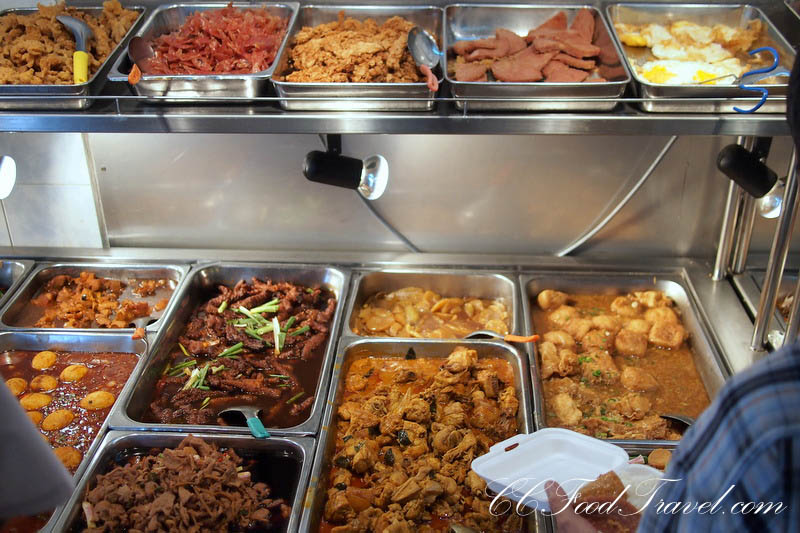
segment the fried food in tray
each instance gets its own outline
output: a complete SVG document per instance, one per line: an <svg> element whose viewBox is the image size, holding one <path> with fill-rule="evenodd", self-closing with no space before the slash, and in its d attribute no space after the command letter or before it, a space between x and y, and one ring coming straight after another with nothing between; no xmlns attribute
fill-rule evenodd
<svg viewBox="0 0 800 533"><path fill-rule="evenodd" d="M407 47L407 34L415 24L397 15L380 24L370 17L363 21L348 17L341 11L338 15L338 20L313 27L304 27L295 35L289 55L288 72L282 80L288 82L414 83L425 81Z"/></svg>
<svg viewBox="0 0 800 533"><path fill-rule="evenodd" d="M229 6L222 9L196 12L190 15L178 29L155 38L151 44L155 54L148 62L147 74L178 75L250 74L268 70L275 58L287 31L288 18L272 15L267 8L259 7L245 9Z"/></svg>
<svg viewBox="0 0 800 533"><path fill-rule="evenodd" d="M764 23L758 19L752 19L744 27L734 27L723 24L703 25L687 20L678 20L668 24L630 24L618 22L614 24L620 40L625 45L632 64L638 75L649 83L675 85L687 85L703 83L709 85L732 85L736 79L746 72L769 65L772 60L770 54L760 53L752 57L747 53L765 40L766 29ZM781 83L778 78L768 78L759 83ZM638 49L650 52L642 55Z"/></svg>
<svg viewBox="0 0 800 533"><path fill-rule="evenodd" d="M75 472L138 361L138 355L130 353L98 353L64 352L46 350L41 352L23 351L5 352L3 360L11 362L0 366L0 374L11 391L19 398L20 404L70 472Z"/></svg>
<svg viewBox="0 0 800 533"><path fill-rule="evenodd" d="M321 366L337 301L335 295L326 288L313 288L287 282L274 283L253 278L249 284L243 280L231 288L221 285L194 310L176 346L172 347L168 365L157 383L146 419L152 422L223 425L229 423L219 415L227 407L247 405L260 407L262 423L270 427L292 427L307 419L314 401Z"/></svg>
<svg viewBox="0 0 800 533"><path fill-rule="evenodd" d="M173 289L167 279L129 279L127 283L116 279L98 277L92 272L83 271L76 277L63 274L52 277L15 319L14 326L53 328L130 328L134 319L150 316L165 309Z"/></svg>
<svg viewBox="0 0 800 533"><path fill-rule="evenodd" d="M74 7L67 7L64 3L48 6L39 4L37 13L28 15L8 13L0 17L0 84L53 85L73 85L73 54L75 50L75 42L72 32L56 19L56 15L68 15L85 21L92 30L92 35L87 44L87 52L89 56L89 77L91 78L123 38L139 16L138 12L126 9L116 0L109 0L103 3L103 11L98 17Z"/></svg>
<svg viewBox="0 0 800 533"><path fill-rule="evenodd" d="M154 449L146 453L133 453L119 459L117 465L107 473L99 475L91 484L82 504L84 532L119 531L220 531L245 532L277 530L285 526L292 509L283 499L272 497L270 486L258 478L257 461L244 459L231 449L222 449L197 437L189 435L175 448Z"/></svg>
<svg viewBox="0 0 800 533"><path fill-rule="evenodd" d="M407 287L388 293L377 293L367 300L359 311L352 328L354 333L367 336L411 337L422 338L462 338L474 331L486 329L505 335L509 333L510 318L508 309L503 301L464 297L443 297L433 291L415 287Z"/></svg>
<svg viewBox="0 0 800 533"><path fill-rule="evenodd" d="M504 82L525 82L574 83L586 81L603 82L607 80L597 73L596 60L601 53L601 48L593 44L595 29L595 16L592 10L583 8L577 12L572 23L568 28L566 12L561 11L523 36L503 28L497 28L494 37L484 39L456 41L451 47L457 59L450 61L448 68L457 81L468 82L485 82L490 80Z"/></svg>
<svg viewBox="0 0 800 533"><path fill-rule="evenodd" d="M626 294L573 294L547 289L537 295L538 308L533 311L534 330L543 337L538 346L540 376L543 382L547 426L566 428L598 438L676 440L682 436L658 414L671 413L697 417L711 402L695 365L689 338L673 301L660 290L636 291Z"/></svg>
<svg viewBox="0 0 800 533"><path fill-rule="evenodd" d="M509 362L499 358L478 359L476 350L458 346L447 358L401 358L367 357L353 361L345 377L342 400L336 411L336 442L321 531L358 531L446 531L452 522L481 531L522 531L521 517L511 512L497 518L488 511L492 496L487 494L485 482L470 469L471 460L489 451L489 447L516 434L518 402L513 383L513 372Z"/></svg>

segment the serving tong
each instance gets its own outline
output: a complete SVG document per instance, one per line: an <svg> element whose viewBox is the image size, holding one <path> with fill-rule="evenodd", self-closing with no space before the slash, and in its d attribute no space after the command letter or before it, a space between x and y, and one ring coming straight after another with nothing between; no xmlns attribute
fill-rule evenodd
<svg viewBox="0 0 800 533"><path fill-rule="evenodd" d="M734 107L732 108L739 113L748 114L753 113L759 109L766 101L769 95L769 90L764 87L754 87L749 84L756 84L765 79L773 77L790 77L790 71L784 67L779 66L779 54L774 47L767 46L755 49L749 52L749 55L754 55L760 52L769 52L772 56L772 65L746 72L737 78L733 73L702 81L700 84L705 84L730 77L734 77L733 84L738 85L740 89L755 92L761 94L761 99L752 109L745 109Z"/></svg>

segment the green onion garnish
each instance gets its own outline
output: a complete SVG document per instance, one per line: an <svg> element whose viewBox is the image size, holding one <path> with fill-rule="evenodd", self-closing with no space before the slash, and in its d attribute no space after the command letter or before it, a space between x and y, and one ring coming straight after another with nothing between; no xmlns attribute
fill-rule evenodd
<svg viewBox="0 0 800 533"><path fill-rule="evenodd" d="M284 332L280 332L279 337L279 349L282 350L284 346L286 337L286 333Z"/></svg>
<svg viewBox="0 0 800 533"><path fill-rule="evenodd" d="M269 332L273 331L274 325L271 323L268 324L262 327L257 328L255 331L258 335L262 335Z"/></svg>
<svg viewBox="0 0 800 533"><path fill-rule="evenodd" d="M288 379L289 379L289 376L288 375L278 374L268 374L267 376L271 378Z"/></svg>
<svg viewBox="0 0 800 533"><path fill-rule="evenodd" d="M265 323L267 322L265 318L259 315L254 314L242 306L238 307L238 312L239 312L245 315L249 318L259 323Z"/></svg>
<svg viewBox="0 0 800 533"><path fill-rule="evenodd" d="M274 340L275 344L274 351L275 354L280 354L280 325L277 317L273 317L272 320Z"/></svg>
<svg viewBox="0 0 800 533"><path fill-rule="evenodd" d="M307 332L311 329L309 325L306 325L288 334L290 336L296 336Z"/></svg>
<svg viewBox="0 0 800 533"><path fill-rule="evenodd" d="M277 312L278 309L279 299L276 298L259 306L253 308L249 310L253 314L257 313L268 312Z"/></svg>
<svg viewBox="0 0 800 533"><path fill-rule="evenodd" d="M167 371L167 373L170 377L174 377L179 375L183 373L183 370L189 367L197 364L197 360L188 360L190 361L185 361L174 366Z"/></svg>
<svg viewBox="0 0 800 533"><path fill-rule="evenodd" d="M222 357L233 354L238 352L236 351L243 348L243 344L244 343L240 342L226 349L217 356L218 357Z"/></svg>
<svg viewBox="0 0 800 533"><path fill-rule="evenodd" d="M178 345L181 350L186 357L190 357L190 355L186 348L180 343L178 343Z"/></svg>
<svg viewBox="0 0 800 533"><path fill-rule="evenodd" d="M292 404L293 403L302 397L305 393L306 392L302 391L300 392L288 400L287 401L286 403L288 404Z"/></svg>
<svg viewBox="0 0 800 533"><path fill-rule="evenodd" d="M296 321L297 316L291 316L287 321L283 327L283 331L288 331L288 329L292 327Z"/></svg>
<svg viewBox="0 0 800 533"><path fill-rule="evenodd" d="M263 339L258 335L257 331L252 329L252 328L247 327L249 328L245 328L245 333L254 338L258 340L263 342Z"/></svg>
<svg viewBox="0 0 800 533"><path fill-rule="evenodd" d="M218 308L218 313L221 314L227 309L228 305L228 301L226 300L222 302Z"/></svg>
<svg viewBox="0 0 800 533"><path fill-rule="evenodd" d="M209 405L210 401L210 397L205 397L202 403L201 404L200 409L204 409L205 408Z"/></svg>
<svg viewBox="0 0 800 533"><path fill-rule="evenodd" d="M312 288L307 288L306 287L305 292L309 294L312 294L316 291Z"/></svg>

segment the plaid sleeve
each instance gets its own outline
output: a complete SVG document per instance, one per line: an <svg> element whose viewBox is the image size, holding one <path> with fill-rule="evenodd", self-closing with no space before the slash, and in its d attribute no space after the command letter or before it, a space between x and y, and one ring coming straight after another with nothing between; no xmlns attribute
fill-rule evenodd
<svg viewBox="0 0 800 533"><path fill-rule="evenodd" d="M800 349L793 347L771 355L729 381L709 408L686 434L676 451L665 475L665 483L645 510L638 531L642 532L679 531L727 532L732 531L800 531L800 366ZM764 503L759 512L754 512L757 503ZM766 513L768 502L774 504ZM706 502L712 502L705 507L699 507Z"/></svg>

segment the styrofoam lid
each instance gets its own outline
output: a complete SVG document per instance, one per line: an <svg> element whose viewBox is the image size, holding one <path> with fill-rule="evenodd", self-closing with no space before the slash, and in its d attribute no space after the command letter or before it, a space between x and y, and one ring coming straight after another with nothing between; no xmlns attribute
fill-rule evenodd
<svg viewBox="0 0 800 533"><path fill-rule="evenodd" d="M595 479L600 475L627 463L629 455L623 449L610 443L568 430L559 428L546 428L531 434L518 435L494 445L487 454L472 460L472 469L486 481L489 489L531 509L549 511L549 505L544 487L547 480L555 480L570 495L586 483Z"/></svg>

